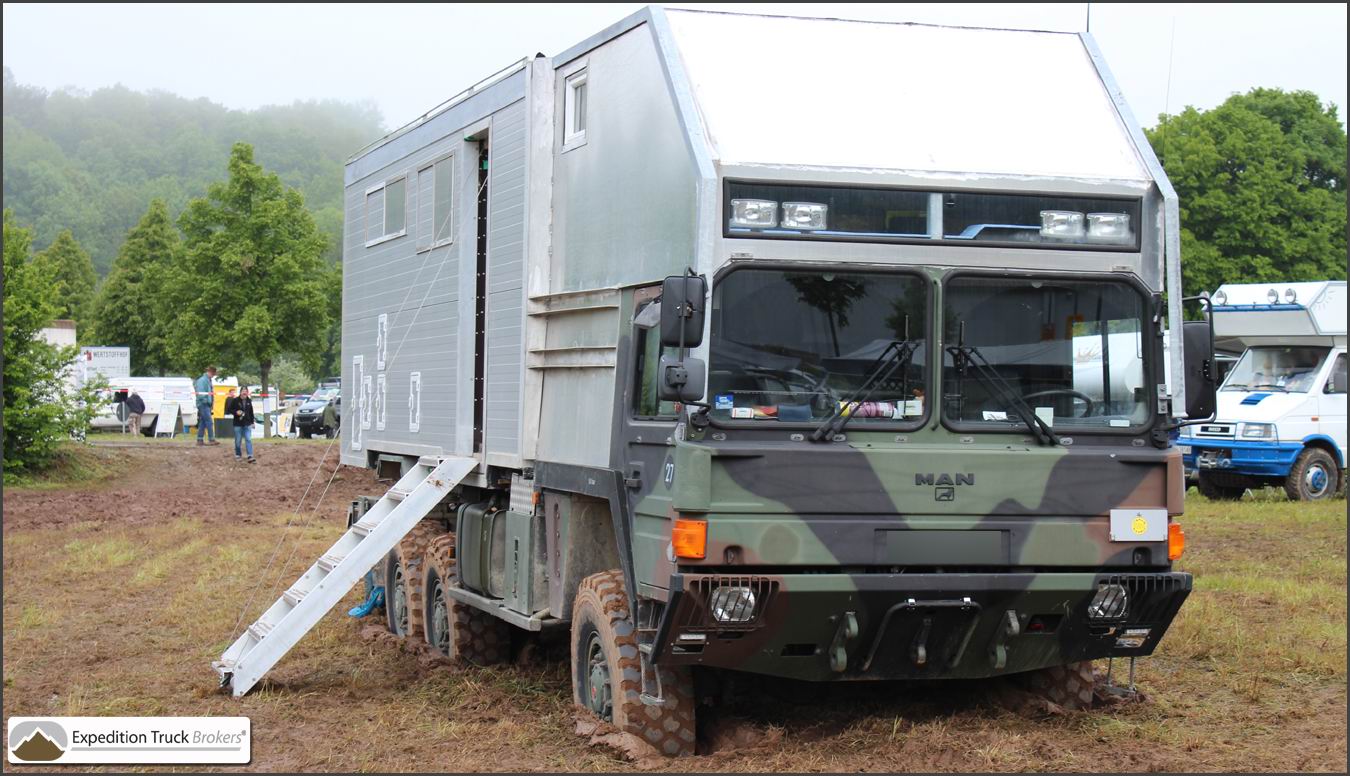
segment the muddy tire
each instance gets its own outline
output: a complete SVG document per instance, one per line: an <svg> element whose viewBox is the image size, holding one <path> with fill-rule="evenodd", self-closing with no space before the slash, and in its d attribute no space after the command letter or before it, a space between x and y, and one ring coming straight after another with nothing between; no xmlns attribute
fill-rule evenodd
<svg viewBox="0 0 1350 776"><path fill-rule="evenodd" d="M572 679L575 703L623 731L635 735L666 756L686 756L695 754L695 704L692 675L687 667L659 668L666 706L645 705L641 700L641 670L636 635L620 571L609 571L587 577L580 585L573 605L571 631Z"/></svg>
<svg viewBox="0 0 1350 776"><path fill-rule="evenodd" d="M455 538L453 534L445 534L433 540L428 550L423 586L425 602L425 638L435 652L452 660L473 665L487 665L507 661L510 653L510 625L486 612L452 599L445 591L445 586L456 584Z"/></svg>
<svg viewBox="0 0 1350 776"><path fill-rule="evenodd" d="M386 623L389 631L399 637L421 638L424 632L424 605L422 589L426 554L431 544L436 538L445 534L446 530L439 521L422 520L404 537L390 555L386 563L385 587L386 605Z"/></svg>
<svg viewBox="0 0 1350 776"><path fill-rule="evenodd" d="M1322 500L1333 496L1340 492L1340 473L1336 462L1329 453L1317 447L1308 447L1299 454L1284 483L1284 490L1291 500L1302 501Z"/></svg>
<svg viewBox="0 0 1350 776"><path fill-rule="evenodd" d="M1247 490L1245 485L1236 485L1218 481L1213 475L1203 472L1198 475L1197 488L1200 494L1211 500L1220 501L1233 501L1240 500Z"/></svg>
<svg viewBox="0 0 1350 776"><path fill-rule="evenodd" d="M1081 661L1062 666L1056 666L1027 673L1019 677L1024 688L1036 696L1049 701L1066 710L1077 711L1091 709L1096 682L1091 661Z"/></svg>

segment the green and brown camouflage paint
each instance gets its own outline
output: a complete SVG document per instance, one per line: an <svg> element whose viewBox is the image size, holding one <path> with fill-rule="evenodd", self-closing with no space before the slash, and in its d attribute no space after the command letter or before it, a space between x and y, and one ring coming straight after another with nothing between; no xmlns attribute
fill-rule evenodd
<svg viewBox="0 0 1350 776"><path fill-rule="evenodd" d="M849 426L842 441L812 443L808 435L788 428L692 428L684 423L623 419L630 488L634 577L638 594L666 602L653 653L657 663L702 665L811 680L985 677L1097 658L1151 654L1192 587L1190 575L1172 572L1166 542L1110 542L1109 511L1119 508L1165 508L1171 516L1182 513L1183 475L1179 451L1154 447L1146 436L1080 434L1069 446L1040 447L1026 434L953 432L940 422L935 404L922 428L900 433ZM707 616L708 592L723 584L753 586L760 594L758 611L750 627L720 627ZM707 554L699 561L672 557L670 528L675 517L707 520ZM1099 585L1109 580L1125 585L1131 599L1124 620L1089 622L1087 608ZM1145 642L1134 648L1116 645L1125 628L1150 628ZM680 634L702 634L702 644L676 643Z"/></svg>

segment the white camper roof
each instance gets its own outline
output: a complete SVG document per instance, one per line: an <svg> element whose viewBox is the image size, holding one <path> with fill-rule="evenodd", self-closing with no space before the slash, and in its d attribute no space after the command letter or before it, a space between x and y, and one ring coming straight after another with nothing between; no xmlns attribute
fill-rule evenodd
<svg viewBox="0 0 1350 776"><path fill-rule="evenodd" d="M1238 284L1223 284L1213 295L1215 337L1236 339L1246 346L1265 344L1319 344L1345 341L1347 330L1347 281L1322 281L1318 282Z"/></svg>
<svg viewBox="0 0 1350 776"><path fill-rule="evenodd" d="M1141 184L1152 180L1078 34L730 14L667 9L667 14L715 159L722 164L893 171L1108 180Z"/></svg>

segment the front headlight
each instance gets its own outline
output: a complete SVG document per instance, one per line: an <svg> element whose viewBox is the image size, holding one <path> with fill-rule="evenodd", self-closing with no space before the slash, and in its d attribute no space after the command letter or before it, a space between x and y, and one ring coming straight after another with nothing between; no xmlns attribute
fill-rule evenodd
<svg viewBox="0 0 1350 776"><path fill-rule="evenodd" d="M710 600L710 606L713 616L718 622L727 623L743 623L751 621L755 615L756 597L753 590L748 587L719 587L713 593Z"/></svg>
<svg viewBox="0 0 1350 776"><path fill-rule="evenodd" d="M1273 440L1277 438L1276 425L1267 423L1243 423L1239 425L1238 436L1241 439L1264 439Z"/></svg>
<svg viewBox="0 0 1350 776"><path fill-rule="evenodd" d="M1124 616L1128 606L1128 595L1126 590L1121 584L1102 584L1088 606L1088 615L1090 619L1116 619Z"/></svg>

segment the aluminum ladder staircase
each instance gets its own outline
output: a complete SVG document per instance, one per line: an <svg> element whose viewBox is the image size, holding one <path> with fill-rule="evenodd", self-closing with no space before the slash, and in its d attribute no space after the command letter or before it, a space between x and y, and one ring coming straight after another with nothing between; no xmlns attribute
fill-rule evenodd
<svg viewBox="0 0 1350 776"><path fill-rule="evenodd" d="M220 674L222 687L228 684L235 698L245 694L421 520L479 465L477 460L459 457L423 457L358 521L260 616L211 666Z"/></svg>

